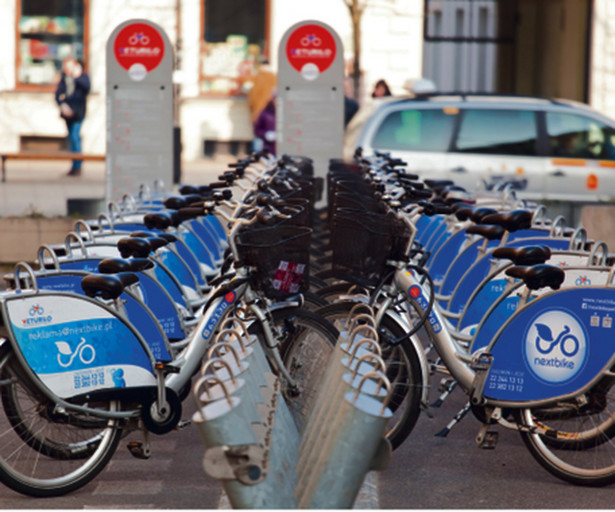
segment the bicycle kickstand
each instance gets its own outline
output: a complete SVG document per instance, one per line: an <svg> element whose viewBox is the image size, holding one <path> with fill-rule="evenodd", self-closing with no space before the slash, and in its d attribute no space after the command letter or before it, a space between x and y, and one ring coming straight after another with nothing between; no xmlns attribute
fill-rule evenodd
<svg viewBox="0 0 615 512"><path fill-rule="evenodd" d="M436 437L446 437L452 429L471 409L471 405L469 400L464 407L454 416L452 421L442 430L435 434Z"/></svg>

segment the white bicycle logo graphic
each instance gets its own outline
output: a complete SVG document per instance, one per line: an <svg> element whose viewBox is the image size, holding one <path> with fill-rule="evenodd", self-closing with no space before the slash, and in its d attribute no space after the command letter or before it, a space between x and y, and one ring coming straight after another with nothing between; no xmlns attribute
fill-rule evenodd
<svg viewBox="0 0 615 512"><path fill-rule="evenodd" d="M311 45L317 47L321 46L322 42L322 41L318 36L314 35L305 35L301 40L301 45L304 46L309 46Z"/></svg>
<svg viewBox="0 0 615 512"><path fill-rule="evenodd" d="M84 364L90 364L95 359L96 353L94 348L91 344L86 344L86 340L81 337L81 341L73 352L69 344L63 341L55 342L59 352L57 358L59 365L65 368L70 366L78 355L80 360ZM62 362L66 357L68 357L68 362Z"/></svg>
<svg viewBox="0 0 615 512"><path fill-rule="evenodd" d="M129 44L134 45L140 44L145 46L149 44L150 40L148 36L147 36L142 33L134 33L128 40Z"/></svg>

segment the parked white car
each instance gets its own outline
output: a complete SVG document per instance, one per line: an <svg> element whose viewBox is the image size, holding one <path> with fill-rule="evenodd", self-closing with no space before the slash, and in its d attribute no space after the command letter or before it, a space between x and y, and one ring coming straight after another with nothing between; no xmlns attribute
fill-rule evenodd
<svg viewBox="0 0 615 512"><path fill-rule="evenodd" d="M345 144L347 158L357 146L367 155L380 150L407 161L409 171L419 174L422 178L451 179L469 190L474 190L482 179L487 185L512 180L519 197L537 201L605 202L615 200L615 122L583 104L566 100L553 100L530 97L483 94L453 95L429 94L411 98L389 98L357 113L348 126Z"/></svg>

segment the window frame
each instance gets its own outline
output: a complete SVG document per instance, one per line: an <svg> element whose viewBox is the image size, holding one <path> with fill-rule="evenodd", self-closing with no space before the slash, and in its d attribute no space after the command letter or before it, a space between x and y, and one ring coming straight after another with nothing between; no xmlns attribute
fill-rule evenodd
<svg viewBox="0 0 615 512"><path fill-rule="evenodd" d="M20 25L22 13L22 0L16 0L15 25L15 60L14 64L15 74L15 91L52 92L56 90L56 84L35 84L21 83L19 80L19 71L21 59L20 39ZM89 74L89 4L90 0L81 0L83 4L83 49L84 71Z"/></svg>
<svg viewBox="0 0 615 512"><path fill-rule="evenodd" d="M226 78L222 75L217 75L211 76L203 74L201 58L204 52L205 38L205 2L217 0L200 0L200 24L199 41L198 76L198 82L199 96L211 98L244 98L248 95L244 93L229 94L216 92L201 92L201 86L203 80L215 78ZM271 33L270 29L271 15L271 0L265 0L265 6L264 46L262 55L268 60L270 57L270 39ZM240 82L245 81L239 77Z"/></svg>

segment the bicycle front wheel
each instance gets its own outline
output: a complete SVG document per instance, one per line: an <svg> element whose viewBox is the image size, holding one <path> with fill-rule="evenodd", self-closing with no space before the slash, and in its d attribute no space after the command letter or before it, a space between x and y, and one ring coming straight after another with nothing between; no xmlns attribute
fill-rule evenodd
<svg viewBox="0 0 615 512"><path fill-rule="evenodd" d="M17 492L34 497L47 497L63 495L81 487L89 482L102 471L116 450L122 433L120 420L103 420L62 411L21 378L17 360L9 353L0 373L0 395L2 406L0 413L0 481ZM103 405L111 410L117 410L118 406L114 401Z"/></svg>
<svg viewBox="0 0 615 512"><path fill-rule="evenodd" d="M526 446L532 455L545 469L558 478L577 485L592 486L600 486L609 485L615 482L615 400L615 396L609 386L608 390L600 390L600 400L589 401L584 407L566 407L563 403L552 409L524 409L519 412L521 425L525 428L521 433Z"/></svg>
<svg viewBox="0 0 615 512"><path fill-rule="evenodd" d="M286 392L286 401L297 426L300 431L304 421L312 406L329 360L338 337L338 331L321 316L304 308L291 308L274 312L274 321L280 329L282 337L281 342L281 355L285 367L294 381L298 385L298 389Z"/></svg>

